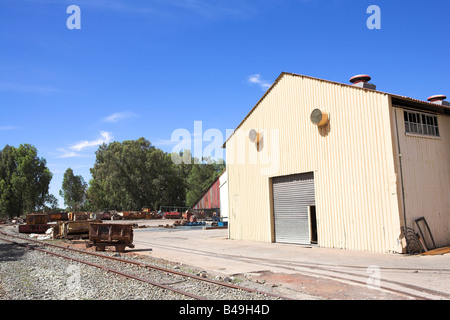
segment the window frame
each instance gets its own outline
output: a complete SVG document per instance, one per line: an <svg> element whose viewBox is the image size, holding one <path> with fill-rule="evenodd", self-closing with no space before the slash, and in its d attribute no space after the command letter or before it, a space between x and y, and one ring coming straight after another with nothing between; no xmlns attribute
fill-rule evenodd
<svg viewBox="0 0 450 320"><path fill-rule="evenodd" d="M417 111L407 110L403 110L404 118L403 117L405 128L405 134L412 135L416 135L425 137L429 137L440 138L440 134L438 121L438 117L434 114Z"/></svg>

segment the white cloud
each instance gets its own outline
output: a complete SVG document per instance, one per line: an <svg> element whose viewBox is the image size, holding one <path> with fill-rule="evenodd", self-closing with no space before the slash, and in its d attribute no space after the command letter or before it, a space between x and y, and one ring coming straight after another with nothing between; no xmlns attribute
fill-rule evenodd
<svg viewBox="0 0 450 320"><path fill-rule="evenodd" d="M0 126L0 131L6 131L15 130L18 128L14 126Z"/></svg>
<svg viewBox="0 0 450 320"><path fill-rule="evenodd" d="M59 148L58 150L61 154L57 157L60 158L66 158L82 156L84 155L79 154L79 152L86 148L95 147L96 147L104 143L109 143L113 138L112 134L110 132L102 131L101 130L100 135L101 137L95 140L87 141L89 140L81 141L67 148Z"/></svg>
<svg viewBox="0 0 450 320"><path fill-rule="evenodd" d="M254 84L260 86L261 88L267 90L271 85L272 84L262 79L260 74L255 74L248 77L248 81L250 84Z"/></svg>
<svg viewBox="0 0 450 320"><path fill-rule="evenodd" d="M137 117L138 115L132 112L116 112L118 113L114 113L104 118L103 121L106 122L115 123L121 120L129 118Z"/></svg>
<svg viewBox="0 0 450 320"><path fill-rule="evenodd" d="M27 84L22 84L7 82L0 82L0 90L3 91L13 91L22 93L41 94L45 95L54 93L58 93L62 91L50 86L31 85Z"/></svg>
<svg viewBox="0 0 450 320"><path fill-rule="evenodd" d="M57 157L60 158L69 158L78 156L78 154L72 151L69 151L65 149L61 148L57 150L62 153Z"/></svg>
<svg viewBox="0 0 450 320"><path fill-rule="evenodd" d="M89 141L85 140L78 143L70 147L69 149L72 150L76 151L80 151L85 148L90 147L101 145L101 144L110 142L112 138L111 134L109 132L103 131L101 133L100 131L101 138L97 139L98 140Z"/></svg>

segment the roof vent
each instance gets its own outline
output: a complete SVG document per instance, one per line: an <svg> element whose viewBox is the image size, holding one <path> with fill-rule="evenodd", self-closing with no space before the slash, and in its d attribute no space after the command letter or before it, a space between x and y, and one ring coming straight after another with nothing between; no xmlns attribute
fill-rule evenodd
<svg viewBox="0 0 450 320"><path fill-rule="evenodd" d="M260 143L263 137L263 136L262 132L258 130L252 129L249 132L249 138L250 142L258 144L259 143Z"/></svg>
<svg viewBox="0 0 450 320"><path fill-rule="evenodd" d="M358 74L360 75L356 75L351 78L350 77L350 82L355 86L359 87L364 88L375 90L376 88L376 86L374 84L368 83L371 79L372 78L368 75L362 74Z"/></svg>
<svg viewBox="0 0 450 320"><path fill-rule="evenodd" d="M429 102L437 104L442 105L450 106L450 103L444 100L447 98L445 95L434 95L432 96L431 96L427 99Z"/></svg>
<svg viewBox="0 0 450 320"><path fill-rule="evenodd" d="M321 126L328 124L329 120L329 116L327 112L319 109L314 109L311 114L311 121L314 125Z"/></svg>

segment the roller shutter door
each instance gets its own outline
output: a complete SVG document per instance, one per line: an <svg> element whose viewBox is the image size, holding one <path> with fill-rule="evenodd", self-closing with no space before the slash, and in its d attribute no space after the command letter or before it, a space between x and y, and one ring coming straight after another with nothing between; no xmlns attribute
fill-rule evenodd
<svg viewBox="0 0 450 320"><path fill-rule="evenodd" d="M274 222L275 226L275 241L282 243L305 244L310 244L310 231L308 215L308 206L315 205L314 180L314 174L312 172L302 174L278 177L272 178L273 188Z"/></svg>

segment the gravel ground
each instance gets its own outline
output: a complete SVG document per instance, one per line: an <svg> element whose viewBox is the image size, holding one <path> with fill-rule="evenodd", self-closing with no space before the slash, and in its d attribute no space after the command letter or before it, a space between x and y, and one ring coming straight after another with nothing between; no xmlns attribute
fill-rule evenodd
<svg viewBox="0 0 450 320"><path fill-rule="evenodd" d="M150 286L135 280L126 279L99 269L63 259L46 255L40 252L23 249L8 244L0 243L0 273L3 292L1 299L6 300L122 300L186 299L186 298L166 290ZM15 260L10 258L11 253L15 256Z"/></svg>
<svg viewBox="0 0 450 320"><path fill-rule="evenodd" d="M53 256L37 251L29 250L0 240L0 300L187 300L191 298L135 280L126 278L104 270ZM275 299L272 297L223 287L197 280L188 280L184 277L113 261L64 251L62 254L81 259L108 266L109 268L137 275L155 282L173 286L180 290L193 293L214 300L254 300ZM170 265L163 261L140 257L138 261L142 263L156 265L169 269L179 269L179 266ZM122 254L121 258L133 259L135 258ZM202 276L211 277L204 272L199 272ZM111 255L119 255L116 253L105 253Z"/></svg>

